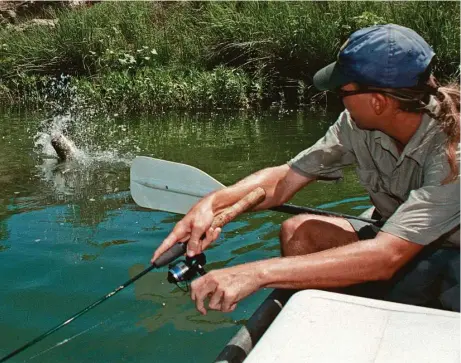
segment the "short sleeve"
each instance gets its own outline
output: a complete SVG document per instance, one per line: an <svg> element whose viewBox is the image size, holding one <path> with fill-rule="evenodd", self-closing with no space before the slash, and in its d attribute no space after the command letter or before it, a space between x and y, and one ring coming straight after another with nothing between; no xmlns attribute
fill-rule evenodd
<svg viewBox="0 0 461 363"><path fill-rule="evenodd" d="M354 128L348 112L344 111L339 117L337 121L330 127L326 134L311 147L303 151L288 162L289 166L298 173L305 176L320 179L337 179L342 178L343 174L341 169L346 166L354 163L356 159L351 147Z"/></svg>
<svg viewBox="0 0 461 363"><path fill-rule="evenodd" d="M427 166L425 164L424 178L424 182L421 188L411 191L408 198L394 213L387 221L384 225L381 230L415 243L426 245L436 240L445 235L448 236L459 228L460 220L460 185L459 178L454 182L443 184L443 180L446 176L449 168L446 158L445 153L440 153L439 155L431 159ZM459 241L452 241L448 238L453 243L459 245ZM458 151L458 166L459 164L459 149Z"/></svg>

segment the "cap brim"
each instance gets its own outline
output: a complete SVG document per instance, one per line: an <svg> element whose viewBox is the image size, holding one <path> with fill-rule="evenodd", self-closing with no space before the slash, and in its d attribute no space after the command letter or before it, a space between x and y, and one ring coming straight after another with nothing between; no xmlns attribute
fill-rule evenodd
<svg viewBox="0 0 461 363"><path fill-rule="evenodd" d="M354 81L342 73L340 70L339 63L335 62L321 69L314 75L313 80L314 86L318 89L323 91L330 90L334 90L346 84Z"/></svg>

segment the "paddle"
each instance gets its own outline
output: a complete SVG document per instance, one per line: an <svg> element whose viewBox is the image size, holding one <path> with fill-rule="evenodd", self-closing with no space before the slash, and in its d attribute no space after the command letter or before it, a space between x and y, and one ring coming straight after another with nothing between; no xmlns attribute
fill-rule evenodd
<svg viewBox="0 0 461 363"><path fill-rule="evenodd" d="M130 172L130 184L131 194L135 202L139 205L146 208L172 212L180 214L186 214L194 204L207 194L211 192L225 187L224 185L209 175L199 169L189 165L158 159L143 156L139 156L133 161ZM317 209L287 204L283 205L271 208L271 210L292 214L310 213L320 215L333 216L358 220L373 224L377 220Z"/></svg>

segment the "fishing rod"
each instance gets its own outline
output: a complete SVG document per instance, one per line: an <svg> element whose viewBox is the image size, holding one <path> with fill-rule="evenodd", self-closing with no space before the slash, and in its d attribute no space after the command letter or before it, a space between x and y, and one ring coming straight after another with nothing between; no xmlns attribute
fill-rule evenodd
<svg viewBox="0 0 461 363"><path fill-rule="evenodd" d="M169 269L167 277L168 281L177 285L182 282L186 283L198 275L202 275L206 273L204 267L206 260L204 253L197 255L191 258L187 257L183 260L179 261L174 264L169 264L186 253L187 247L187 242L182 242L174 245L163 254L151 265L112 291L93 303L44 333L15 350L0 359L0 363L5 362L31 346L41 341L58 330L67 325L121 291L152 270L156 268L160 268L169 265ZM214 218L211 227L216 228L221 227L228 223L240 214L260 203L265 197L265 190L259 187L248 194L232 206L226 209L220 214Z"/></svg>
<svg viewBox="0 0 461 363"><path fill-rule="evenodd" d="M48 336L67 325L121 291L146 274L155 268L159 268L167 265L171 262L175 260L186 252L186 243L178 243L158 258L156 262L106 295L49 330L36 338L32 340L0 359L0 362L4 362L33 345L41 341ZM180 268L176 265L169 265L168 282L177 283L195 277L195 271L200 272L200 274L204 274L205 272L202 265L201 265L193 258L188 261L180 261ZM199 257L201 262L203 261L204 257Z"/></svg>

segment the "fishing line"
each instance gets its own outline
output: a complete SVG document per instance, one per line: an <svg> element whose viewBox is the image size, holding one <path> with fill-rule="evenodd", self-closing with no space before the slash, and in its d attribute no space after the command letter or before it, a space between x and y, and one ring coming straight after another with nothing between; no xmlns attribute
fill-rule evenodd
<svg viewBox="0 0 461 363"><path fill-rule="evenodd" d="M112 320L117 317L120 317L120 315L125 314L129 311L135 310L136 311L140 304L140 302L138 301L128 309L124 309L123 311L119 311L115 313L110 317L106 319L101 321L93 326L82 331L74 335L69 338L67 338L48 348L41 352L40 352L26 360L24 362L32 360L39 356L40 356L54 349L67 343L81 335L82 335L99 326L105 324L109 321Z"/></svg>
<svg viewBox="0 0 461 363"><path fill-rule="evenodd" d="M0 363L8 360L33 345L39 342L48 336L75 320L122 290L155 268L163 267L173 261L186 252L186 243L177 243L171 248L158 258L156 262L112 291L101 298L64 321L46 332L13 351L0 359Z"/></svg>
<svg viewBox="0 0 461 363"><path fill-rule="evenodd" d="M69 338L67 338L58 343L53 346L48 348L41 352L31 357L26 361L29 361L35 359L35 358L44 354L62 345L66 344L77 337L84 334L93 329L105 323L110 320L116 316L124 312L119 312L108 318L98 323L93 326L82 331Z"/></svg>

